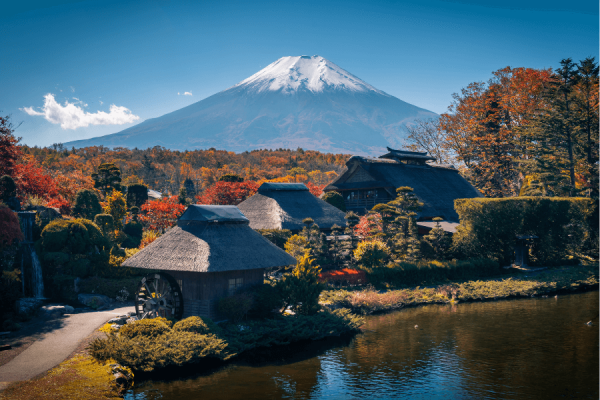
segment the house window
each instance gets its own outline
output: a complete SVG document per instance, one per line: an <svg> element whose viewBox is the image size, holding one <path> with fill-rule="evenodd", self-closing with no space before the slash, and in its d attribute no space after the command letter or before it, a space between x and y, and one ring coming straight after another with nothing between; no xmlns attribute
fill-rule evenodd
<svg viewBox="0 0 600 400"><path fill-rule="evenodd" d="M231 278L233 279L229 279L229 290L228 288L229 295L231 295L235 293L239 288L243 286L243 278Z"/></svg>
<svg viewBox="0 0 600 400"><path fill-rule="evenodd" d="M183 294L183 281L181 279L177 279L177 283L179 286L179 288L182 294Z"/></svg>

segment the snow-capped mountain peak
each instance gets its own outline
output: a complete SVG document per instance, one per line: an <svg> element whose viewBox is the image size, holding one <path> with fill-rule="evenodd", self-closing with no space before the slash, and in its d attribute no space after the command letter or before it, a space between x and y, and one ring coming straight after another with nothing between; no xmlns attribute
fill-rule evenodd
<svg viewBox="0 0 600 400"><path fill-rule="evenodd" d="M342 90L358 92L364 92L373 91L387 96L387 94L375 88L328 60L318 55L308 56L284 56L253 75L237 84L233 88L242 88L256 92L273 91L291 94L300 91L308 91L316 93L326 90Z"/></svg>

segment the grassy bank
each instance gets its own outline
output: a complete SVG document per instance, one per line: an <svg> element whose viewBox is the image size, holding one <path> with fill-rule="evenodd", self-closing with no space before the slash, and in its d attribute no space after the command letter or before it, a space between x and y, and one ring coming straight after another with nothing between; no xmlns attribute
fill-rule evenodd
<svg viewBox="0 0 600 400"><path fill-rule="evenodd" d="M63 362L51 370L41 378L15 383L10 385L0 393L0 399L23 400L54 399L93 400L112 399L120 399L120 388L116 382L113 368L109 362L99 363L88 355L80 354Z"/></svg>
<svg viewBox="0 0 600 400"><path fill-rule="evenodd" d="M147 319L123 326L119 331L109 332L105 338L97 339L89 346L89 353L99 361L114 359L120 364L131 368L135 371L148 372L167 367L174 367L218 360L224 361L232 359L251 350L286 345L307 340L315 340L358 332L362 319L341 308L332 312L325 310L312 315L281 316L275 319L248 321L216 325L209 320L196 317L187 318L174 324L164 318Z"/></svg>
<svg viewBox="0 0 600 400"><path fill-rule="evenodd" d="M597 287L599 279L598 265L556 268L534 274L519 273L498 279L480 280L472 280L423 288L419 287L396 290L379 291L372 288L351 291L347 290L334 290L324 291L321 295L320 302L333 308L340 307L348 308L355 313L364 315L395 310L405 307L428 304L468 301L479 301L526 297L541 296L564 292L570 292Z"/></svg>

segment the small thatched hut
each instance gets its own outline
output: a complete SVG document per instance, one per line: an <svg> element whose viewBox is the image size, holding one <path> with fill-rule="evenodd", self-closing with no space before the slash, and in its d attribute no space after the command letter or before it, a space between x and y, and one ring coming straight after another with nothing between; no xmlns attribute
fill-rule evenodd
<svg viewBox="0 0 600 400"><path fill-rule="evenodd" d="M168 281L166 286L173 286L162 291L170 295L177 292L176 298L164 300L168 305L154 313L158 315L179 317L198 316L216 317L216 304L218 300L233 293L242 287L263 283L264 269L295 264L296 260L249 227L249 221L236 206L191 205L178 220L177 226L171 229L148 246L124 262L122 266L160 271L163 281ZM161 285L154 283L157 289L146 282L142 282L140 299L136 300L138 315L155 310L163 297L153 295L161 290ZM175 311L178 299L182 298L182 311Z"/></svg>
<svg viewBox="0 0 600 400"><path fill-rule="evenodd" d="M239 208L250 221L250 228L255 229L288 229L296 233L304 227L303 220L310 217L323 230L331 230L333 225L346 226L345 213L332 205L312 195L306 185L299 183L263 183L259 188L257 193L239 204Z"/></svg>

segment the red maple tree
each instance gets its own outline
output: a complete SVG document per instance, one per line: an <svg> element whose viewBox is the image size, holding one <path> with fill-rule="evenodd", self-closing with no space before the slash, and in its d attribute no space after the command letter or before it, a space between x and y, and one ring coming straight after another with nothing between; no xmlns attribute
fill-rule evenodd
<svg viewBox="0 0 600 400"><path fill-rule="evenodd" d="M200 195L195 197L197 198L199 204L216 205L237 205L249 197L255 194L258 190L258 185L255 181L233 182L228 182L220 181L209 187Z"/></svg>
<svg viewBox="0 0 600 400"><path fill-rule="evenodd" d="M358 224L354 228L355 235L360 238L368 238L378 233L383 231L381 217L381 215L377 213L370 215L361 216Z"/></svg>
<svg viewBox="0 0 600 400"><path fill-rule="evenodd" d="M140 221L150 229L155 230L163 231L176 224L177 220L185 210L185 206L179 203L177 196L163 197L162 199L149 201L143 204L141 208L141 213L139 217Z"/></svg>
<svg viewBox="0 0 600 400"><path fill-rule="evenodd" d="M4 247L12 245L16 241L23 240L23 234L20 228L19 221L16 214L5 205L0 205L0 249L1 251Z"/></svg>
<svg viewBox="0 0 600 400"><path fill-rule="evenodd" d="M13 171L13 178L17 186L17 195L22 200L28 195L36 196L44 199L49 200L58 196L58 192L57 185L53 178L42 168L32 156L25 156L23 162L15 165Z"/></svg>
<svg viewBox="0 0 600 400"><path fill-rule="evenodd" d="M311 182L304 183L308 188L311 194L312 194L316 197L320 197L323 192L324 187L326 186L325 184L321 185L317 185Z"/></svg>

